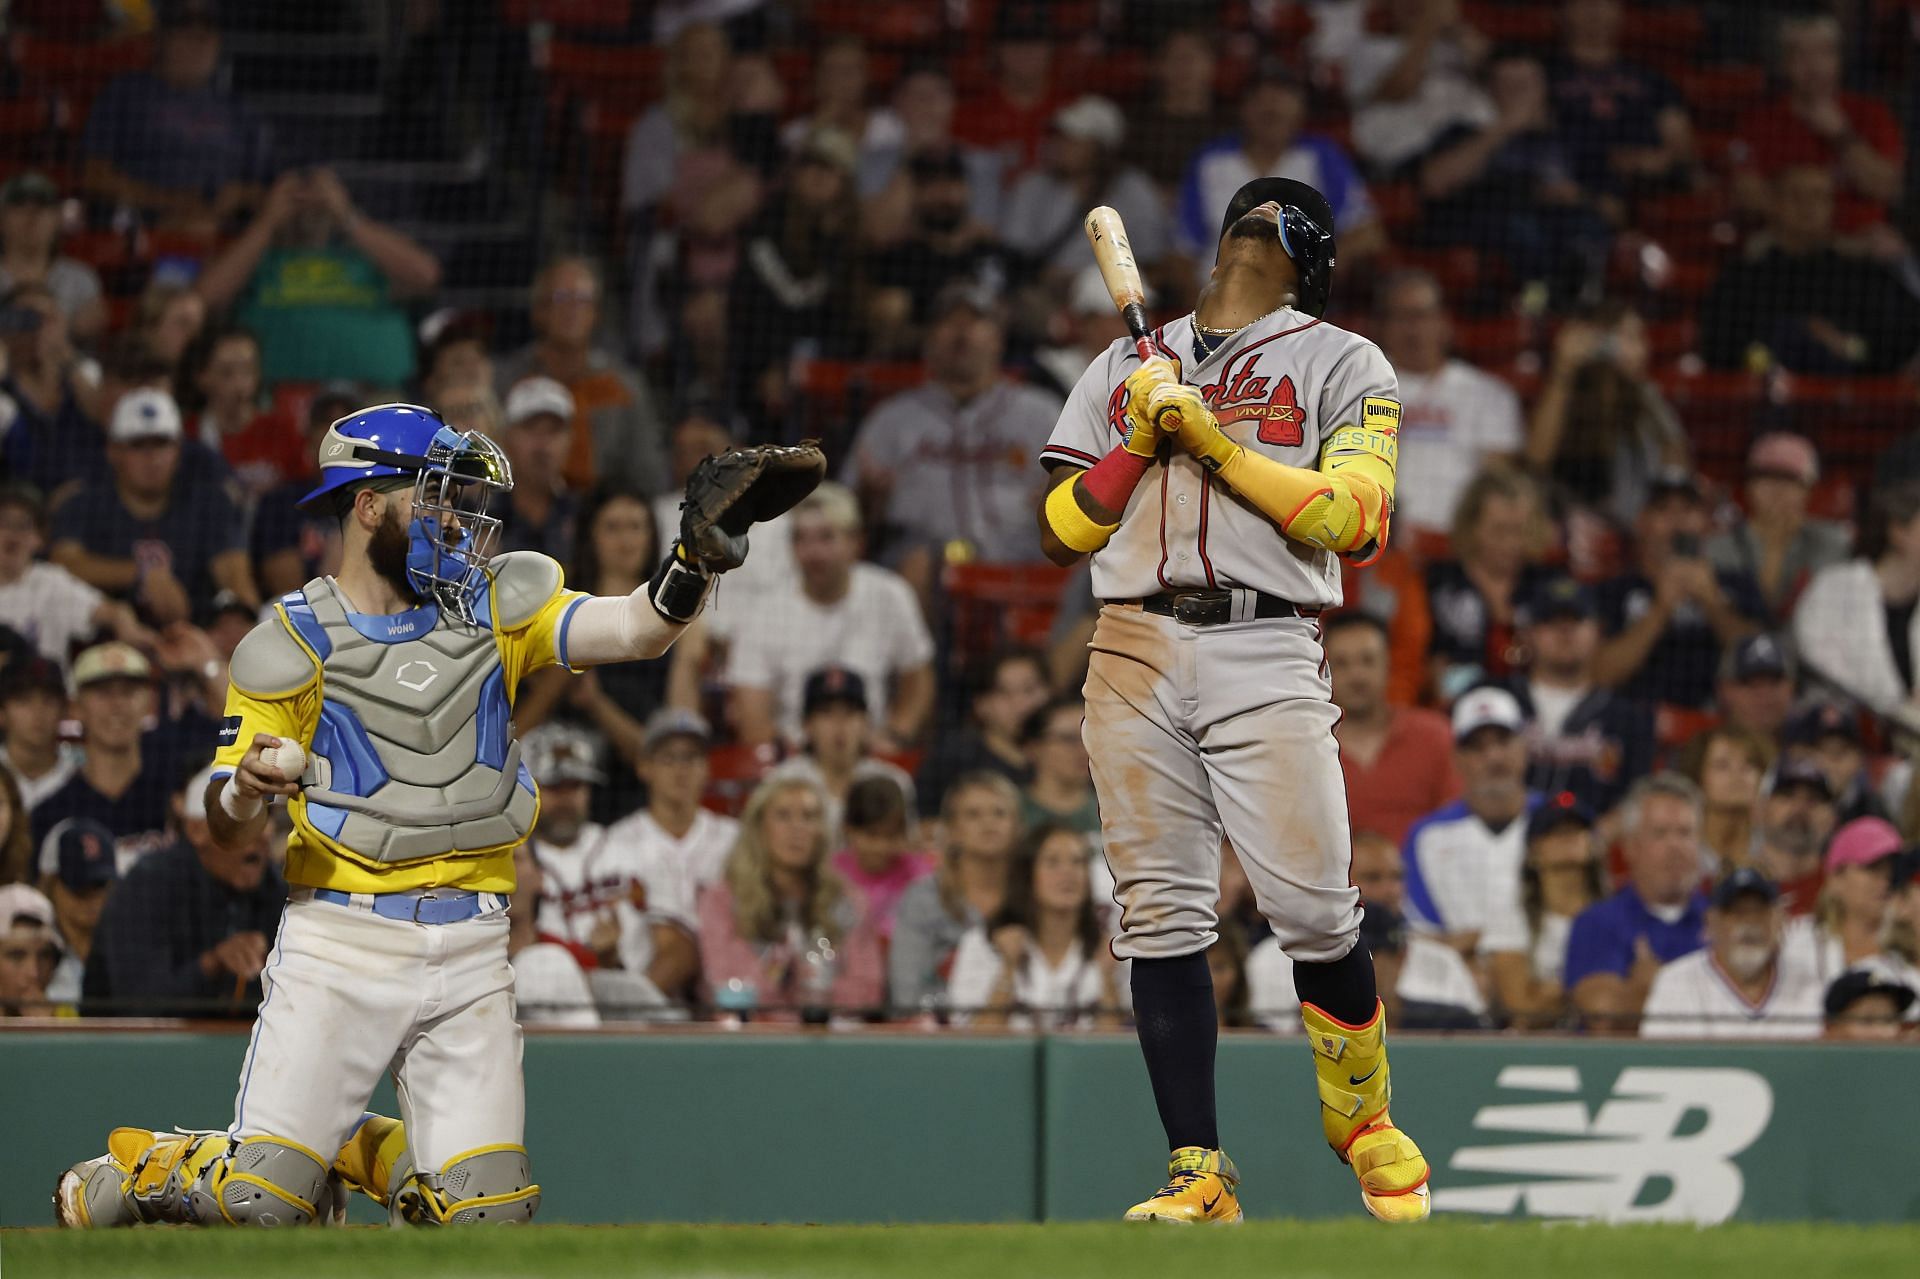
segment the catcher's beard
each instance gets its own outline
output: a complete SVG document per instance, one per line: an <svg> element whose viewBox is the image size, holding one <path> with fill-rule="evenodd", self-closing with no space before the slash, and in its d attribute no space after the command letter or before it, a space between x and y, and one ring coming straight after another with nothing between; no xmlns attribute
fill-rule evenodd
<svg viewBox="0 0 1920 1279"><path fill-rule="evenodd" d="M419 596L407 574L407 562L409 551L409 537L406 524L400 522L393 503L389 502L368 543L367 552L370 566L405 598L417 601Z"/></svg>

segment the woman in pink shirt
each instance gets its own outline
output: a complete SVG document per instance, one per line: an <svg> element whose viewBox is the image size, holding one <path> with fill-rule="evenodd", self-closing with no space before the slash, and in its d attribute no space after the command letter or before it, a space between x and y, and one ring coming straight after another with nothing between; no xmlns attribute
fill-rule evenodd
<svg viewBox="0 0 1920 1279"><path fill-rule="evenodd" d="M848 846L833 857L830 867L863 895L876 932L883 940L891 935L895 910L900 896L910 885L936 868L939 858L931 852L913 850L910 839L910 817L905 796L898 784L890 778L875 776L854 783L847 794L842 822Z"/></svg>
<svg viewBox="0 0 1920 1279"><path fill-rule="evenodd" d="M774 1020L826 1020L829 1012L861 1013L881 1006L884 986L880 942L864 898L829 866L824 796L813 783L795 777L766 781L750 798L742 816L741 831L722 880L702 891L698 908L703 984L708 1001L721 1008Z"/></svg>

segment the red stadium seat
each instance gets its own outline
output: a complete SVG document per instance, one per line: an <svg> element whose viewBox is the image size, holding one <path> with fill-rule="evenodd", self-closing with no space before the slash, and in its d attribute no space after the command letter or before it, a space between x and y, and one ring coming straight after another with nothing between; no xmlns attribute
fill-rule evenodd
<svg viewBox="0 0 1920 1279"><path fill-rule="evenodd" d="M12 63L33 90L58 93L71 110L76 121L84 119L95 96L106 83L121 74L144 69L152 62L152 44L146 38L88 42L48 40L23 33L14 35L8 42Z"/></svg>
<svg viewBox="0 0 1920 1279"><path fill-rule="evenodd" d="M550 90L593 104L599 108L634 115L660 95L664 49L653 45L609 45L556 40L547 45L545 70Z"/></svg>
<svg viewBox="0 0 1920 1279"><path fill-rule="evenodd" d="M541 21L562 30L583 31L628 31L633 24L633 0L505 0L502 17L510 24L523 26L532 21Z"/></svg>
<svg viewBox="0 0 1920 1279"><path fill-rule="evenodd" d="M1422 204L1417 188L1411 183L1381 183L1371 188L1372 199L1391 240L1396 232L1419 224Z"/></svg>
<svg viewBox="0 0 1920 1279"><path fill-rule="evenodd" d="M1662 8L1638 7L1629 11L1621 25L1621 42L1623 51L1628 57L1670 72L1684 69L1694 62L1704 34L1704 21L1699 12L1690 8Z"/></svg>
<svg viewBox="0 0 1920 1279"><path fill-rule="evenodd" d="M1648 323L1647 332L1652 361L1657 366L1666 366L1698 350L1697 324L1691 317Z"/></svg>
<svg viewBox="0 0 1920 1279"><path fill-rule="evenodd" d="M1457 354L1468 362L1487 367L1496 367L1510 363L1534 346L1536 335L1533 321L1525 316L1509 314L1480 319L1456 319L1453 325L1453 344Z"/></svg>
<svg viewBox="0 0 1920 1279"><path fill-rule="evenodd" d="M1073 570L1048 564L992 564L977 562L945 565L941 584L949 606L952 662L957 666L1007 643L1041 645L1046 641L1062 591Z"/></svg>
<svg viewBox="0 0 1920 1279"><path fill-rule="evenodd" d="M1484 266L1483 255L1472 247L1457 247L1437 249L1394 248L1392 252L1393 266L1424 268L1438 280L1444 294L1454 298L1465 295L1481 284Z"/></svg>
<svg viewBox="0 0 1920 1279"><path fill-rule="evenodd" d="M779 759L779 749L771 744L756 747L738 743L714 747L709 753L709 778L703 804L711 810L736 816L760 780Z"/></svg>
<svg viewBox="0 0 1920 1279"><path fill-rule="evenodd" d="M1712 66L1689 68L1680 74L1679 83L1697 129L1715 131L1735 128L1747 111L1765 99L1767 88L1766 72L1759 66Z"/></svg>
<svg viewBox="0 0 1920 1279"><path fill-rule="evenodd" d="M1484 3L1473 3L1465 6L1468 24L1496 44L1518 44L1545 46L1554 42L1558 35L1559 23L1557 6L1527 4L1515 5Z"/></svg>
<svg viewBox="0 0 1920 1279"><path fill-rule="evenodd" d="M857 35L876 45L891 46L926 44L941 35L944 25L941 5L935 0L815 0L808 14L809 23L821 33Z"/></svg>

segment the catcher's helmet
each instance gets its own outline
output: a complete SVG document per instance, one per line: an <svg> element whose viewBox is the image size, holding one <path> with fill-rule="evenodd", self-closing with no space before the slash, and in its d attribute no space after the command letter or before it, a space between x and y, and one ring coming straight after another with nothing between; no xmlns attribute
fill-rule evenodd
<svg viewBox="0 0 1920 1279"><path fill-rule="evenodd" d="M1223 240L1234 223L1250 211L1268 202L1278 202L1281 210L1278 226L1280 243L1294 263L1299 281L1296 309L1316 317L1322 316L1328 303L1335 257L1334 217L1330 204L1320 192L1301 181L1265 176L1246 183L1234 194L1221 224L1220 236Z"/></svg>

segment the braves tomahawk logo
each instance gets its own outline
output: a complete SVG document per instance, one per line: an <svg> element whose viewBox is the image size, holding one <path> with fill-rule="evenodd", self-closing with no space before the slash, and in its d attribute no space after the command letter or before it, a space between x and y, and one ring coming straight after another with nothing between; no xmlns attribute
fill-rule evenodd
<svg viewBox="0 0 1920 1279"><path fill-rule="evenodd" d="M1465 1186L1436 1176L1432 1200L1435 1211L1625 1221L1684 1221L1713 1225L1731 1218L1741 1205L1745 1179L1735 1159L1764 1133L1775 1109L1771 1087L1764 1077L1749 1070L1729 1068L1627 1068L1617 1076L1609 1097L1592 1110L1579 1096L1583 1086L1576 1066L1507 1066L1497 1076L1497 1087L1539 1094L1561 1094L1565 1099L1483 1106L1473 1117L1474 1130L1516 1135L1513 1143L1461 1147L1454 1152L1448 1170L1454 1174L1482 1174ZM1486 1173L1509 1179L1489 1182Z"/></svg>

